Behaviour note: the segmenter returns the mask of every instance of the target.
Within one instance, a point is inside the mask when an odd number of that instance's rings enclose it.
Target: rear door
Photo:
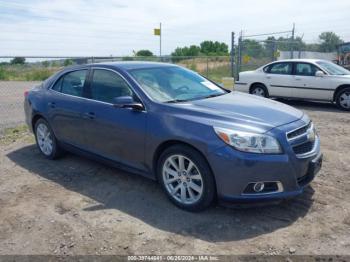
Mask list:
[[[333,95],[333,90],[330,89],[330,84],[329,79],[327,75],[320,77],[315,76],[316,72],[322,70],[315,65],[305,62],[296,62],[294,69],[294,85],[295,87],[292,92],[292,97],[305,99],[326,100],[331,100]]]
[[[266,70],[265,78],[265,82],[267,85],[270,96],[281,97],[290,97],[292,94],[293,77],[292,72],[293,66],[291,62],[278,62],[270,65]]]
[[[123,77],[117,72],[107,69],[96,68],[92,70],[88,91],[89,95],[89,103],[84,109],[84,124],[88,149],[93,152],[106,158],[123,163],[138,169],[143,169],[145,138],[146,134],[146,121],[147,115],[146,111],[138,111],[128,108],[117,108],[113,106],[113,99],[122,96],[133,96],[137,100],[138,98]]]
[[[48,112],[50,123],[58,140],[80,147],[84,147],[84,141],[82,113],[85,101],[84,96],[84,88],[89,69],[83,69],[70,72],[59,78],[49,91],[47,102]]]

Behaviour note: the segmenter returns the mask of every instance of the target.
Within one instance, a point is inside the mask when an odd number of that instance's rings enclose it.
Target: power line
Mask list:
[[[274,35],[281,34],[290,33],[293,31],[291,30],[287,31],[283,31],[270,33],[257,34],[253,35],[243,35],[244,38],[253,37],[263,36]]]

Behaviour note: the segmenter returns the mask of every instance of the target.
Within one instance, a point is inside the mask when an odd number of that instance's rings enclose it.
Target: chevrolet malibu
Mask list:
[[[222,202],[234,202],[268,200],[278,200],[299,195],[312,180],[321,167],[322,161],[319,138],[311,121],[307,115],[296,109],[278,102],[247,94],[226,91],[216,84],[194,72],[178,66],[160,63],[120,62],[79,66],[65,69],[55,74],[39,86],[25,93],[24,105],[27,124],[34,133],[39,150],[47,159],[54,159],[60,156],[63,151],[69,151],[87,156],[117,167],[158,181],[169,198],[174,204],[186,210],[193,211],[202,210],[218,199]]]

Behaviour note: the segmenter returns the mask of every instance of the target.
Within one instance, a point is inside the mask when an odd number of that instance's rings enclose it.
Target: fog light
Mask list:
[[[255,192],[261,192],[263,191],[265,186],[263,182],[258,182],[254,184],[253,188]]]

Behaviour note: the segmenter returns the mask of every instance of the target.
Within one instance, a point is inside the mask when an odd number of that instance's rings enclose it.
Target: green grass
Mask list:
[[[231,71],[230,67],[225,65],[226,66],[221,66],[213,68],[210,68],[208,71],[208,78],[215,82],[220,83],[222,82],[222,78],[225,77],[231,77]]]
[[[222,77],[227,77],[231,76],[230,62],[229,57],[213,57],[203,58],[199,57],[197,58],[180,59],[172,61],[177,64],[184,66],[201,74],[216,82],[222,83]],[[46,67],[39,64],[35,64],[13,65],[8,64],[6,65],[0,65],[0,80],[7,81],[42,81],[46,79],[54,73],[62,69],[62,67],[56,66],[50,66]],[[253,59],[247,64],[241,64],[241,71],[253,70],[264,64],[266,62],[263,58],[259,60]]]
[[[46,79],[54,73],[60,70],[62,68],[58,67],[44,67],[25,65],[4,65],[0,66],[0,80],[7,81],[42,81]]]
[[[17,140],[24,139],[25,139],[26,142],[34,142],[34,140],[33,136],[30,136],[29,130],[27,126],[25,125],[21,125],[13,128],[8,128],[4,129],[0,135],[0,145],[8,145],[17,141]]]

